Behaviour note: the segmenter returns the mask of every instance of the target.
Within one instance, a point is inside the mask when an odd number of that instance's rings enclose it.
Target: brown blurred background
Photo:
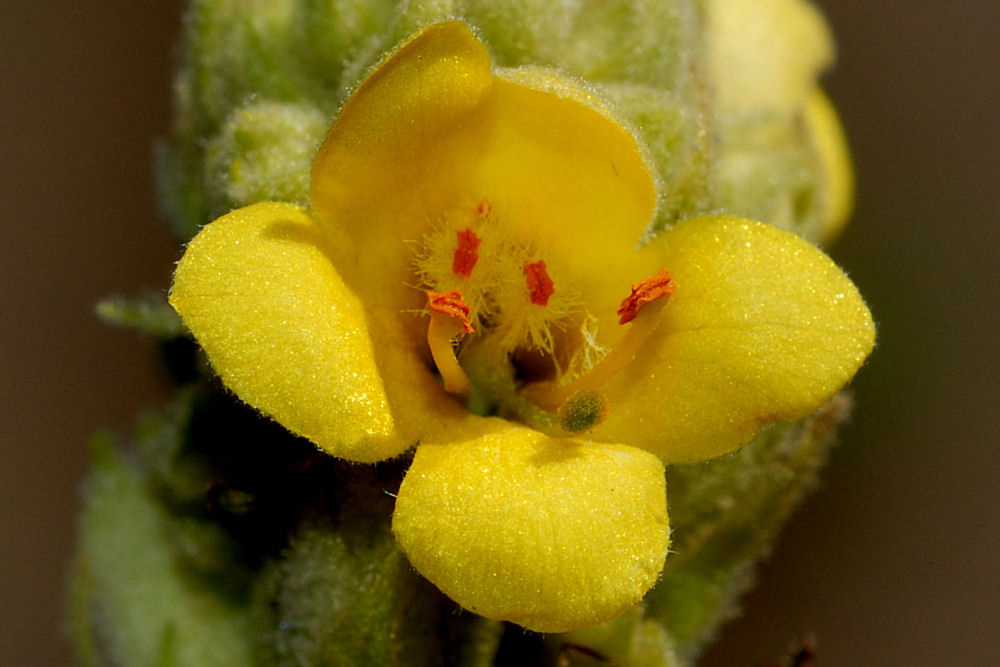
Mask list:
[[[840,45],[840,63],[826,80],[852,138],[860,185],[856,219],[832,252],[865,293],[880,325],[879,347],[854,384],[859,405],[819,489],[790,524],[739,619],[728,624],[702,663],[707,667],[756,665],[776,658],[795,637],[809,631],[817,635],[821,665],[1000,665],[1000,594],[997,438],[1000,233],[994,219],[1000,208],[995,180],[1000,154],[1000,51],[994,42],[1000,11],[996,2],[915,3],[908,0],[823,0]],[[126,433],[137,410],[162,400],[149,345],[130,332],[105,328],[92,315],[92,303],[110,293],[134,293],[144,286],[166,288],[177,252],[153,208],[149,146],[168,129],[171,56],[180,27],[180,0],[5,2],[0,13],[3,185],[0,249],[0,359],[3,367],[0,409],[0,665],[58,665],[71,663],[62,617],[65,574],[73,543],[78,484],[86,469],[88,436],[104,425]]]

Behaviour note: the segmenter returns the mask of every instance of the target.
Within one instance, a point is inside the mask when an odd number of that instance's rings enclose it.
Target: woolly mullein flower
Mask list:
[[[311,209],[275,202],[250,205],[211,222],[192,240],[178,266],[170,298],[226,386],[242,399],[332,455],[356,462],[378,462],[417,448],[397,498],[392,529],[414,567],[459,604],[479,614],[548,633],[601,623],[631,607],[656,583],[670,542],[663,464],[708,459],[747,443],[760,428],[776,420],[796,420],[815,410],[851,378],[872,348],[875,327],[853,283],[820,251],[794,234],[731,215],[696,217],[648,239],[645,232],[656,211],[657,181],[640,143],[594,92],[549,70],[495,68],[485,47],[462,21],[430,24],[386,57],[347,100],[312,165]]]

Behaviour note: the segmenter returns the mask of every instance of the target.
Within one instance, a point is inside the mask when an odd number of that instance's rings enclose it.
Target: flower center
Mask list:
[[[420,289],[425,290],[430,318],[426,343],[447,392],[468,396],[470,408],[484,414],[498,412],[551,433],[586,431],[602,421],[609,408],[601,388],[629,363],[658,325],[663,308],[675,288],[666,269],[634,286],[617,311],[620,325],[629,327],[610,351],[598,342],[598,317],[589,310],[564,267],[546,261],[544,249],[512,239],[487,200],[465,210],[452,211],[417,247],[415,269]]]

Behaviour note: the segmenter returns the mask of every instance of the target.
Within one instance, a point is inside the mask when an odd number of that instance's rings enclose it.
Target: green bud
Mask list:
[[[289,547],[264,568],[255,591],[253,607],[258,650],[262,664],[347,665],[380,667],[440,665],[442,650],[435,631],[441,599],[428,583],[415,574],[398,548],[388,525],[393,501],[370,475],[362,474],[342,490],[340,519],[305,520],[292,538]]]
[[[822,231],[822,198],[819,177],[819,165],[802,123],[794,123],[773,111],[754,111],[729,114],[718,122],[719,149],[715,170],[717,202],[722,208],[790,230],[815,241]]]
[[[207,147],[205,161],[205,181],[208,185],[209,206],[214,215],[220,215],[232,209],[260,201],[275,200],[308,205],[309,180],[311,164],[331,122],[330,114],[310,105],[257,101],[246,106],[235,109],[226,120],[218,136]]]

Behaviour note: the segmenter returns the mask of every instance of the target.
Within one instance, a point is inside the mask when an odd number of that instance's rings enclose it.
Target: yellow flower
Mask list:
[[[379,462],[419,444],[397,500],[392,529],[412,565],[445,593],[471,611],[541,631],[561,631],[602,622],[632,606],[655,583],[670,544],[662,463],[703,460],[740,446],[772,420],[795,420],[814,410],[850,379],[873,346],[871,317],[854,287],[825,255],[793,234],[733,216],[695,218],[641,244],[657,205],[655,178],[640,146],[594,93],[550,71],[497,69],[465,23],[452,21],[430,25],[391,53],[348,99],[313,164],[310,211],[282,203],[260,203],[229,213],[204,228],[191,242],[177,268],[170,299],[228,387],[247,402],[333,455],[358,462]]]

